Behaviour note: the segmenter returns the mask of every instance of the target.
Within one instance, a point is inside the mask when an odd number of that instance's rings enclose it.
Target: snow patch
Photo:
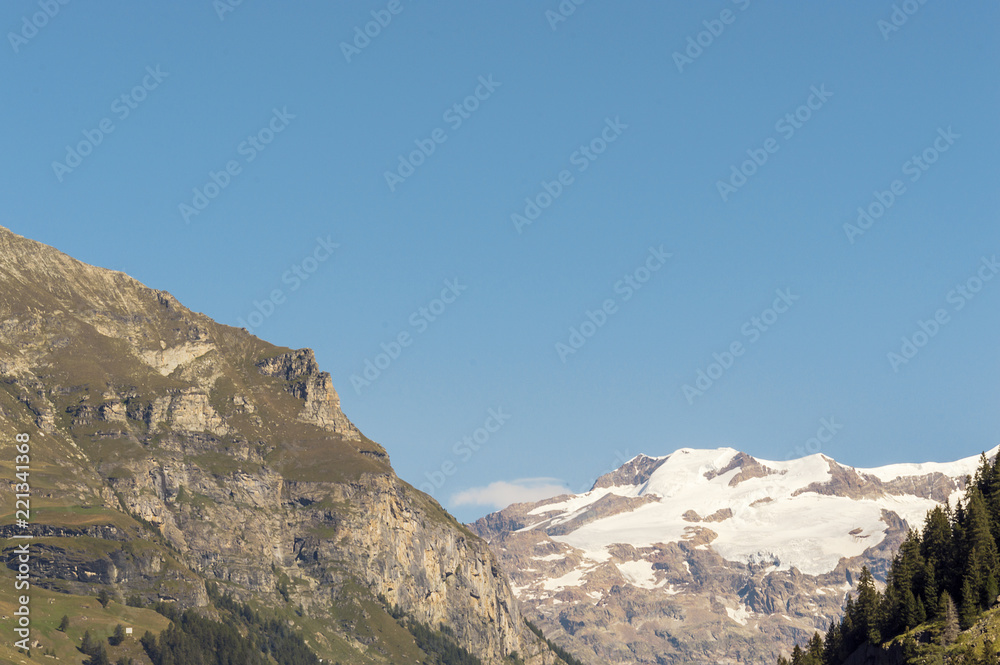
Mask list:
[[[558,591],[565,588],[579,586],[583,581],[584,575],[592,570],[592,568],[579,567],[558,578],[546,580],[542,583],[542,587],[547,591]]]
[[[740,603],[738,607],[734,609],[727,607],[726,608],[727,615],[733,620],[741,625],[746,626],[753,612],[748,611],[744,604]]]
[[[555,553],[544,556],[540,556],[532,557],[532,560],[544,562],[547,562],[560,560],[564,560],[566,557],[562,554]]]
[[[628,583],[636,587],[651,590],[657,588],[653,566],[650,562],[643,560],[620,563],[616,565],[619,571]]]

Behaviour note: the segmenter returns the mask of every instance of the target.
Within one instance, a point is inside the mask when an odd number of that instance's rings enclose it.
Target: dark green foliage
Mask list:
[[[65,632],[69,627],[70,623],[68,615],[64,615],[61,620],[59,625],[57,629],[61,632]]]
[[[318,665],[319,660],[300,637],[284,622],[273,619],[265,619],[248,606],[237,602],[227,595],[219,595],[214,585],[208,585],[209,596],[225,618],[224,622],[210,620],[191,610],[181,611],[167,603],[158,603],[151,608],[170,619],[172,623],[157,637],[148,632],[139,641],[154,665],[268,665],[270,656],[279,665]]]
[[[379,594],[377,598],[391,617],[410,632],[419,648],[431,658],[426,665],[481,665],[481,660],[461,646],[451,628],[444,624],[436,630],[411,618],[397,605],[391,605],[383,595]],[[567,665],[585,665],[560,647],[547,639],[540,629],[525,618],[525,623],[534,634],[547,643],[551,650]],[[519,654],[515,652],[507,657],[506,661],[512,665],[523,665],[523,660]]]
[[[285,602],[290,602],[290,594],[288,582],[285,580],[281,580],[277,583],[276,588],[277,590],[282,597]]]
[[[823,654],[823,638],[817,633],[809,641],[808,648],[804,650],[796,645],[793,651],[791,665],[824,665]]]
[[[88,629],[83,636],[79,650],[90,658],[84,661],[84,665],[111,665],[105,647],[97,640],[92,637]]]
[[[973,625],[978,614],[978,595],[974,590],[973,584],[969,579],[965,579],[961,591],[961,607],[959,611],[959,624],[964,631]]]
[[[442,626],[440,630],[435,631],[423,624],[414,621],[410,621],[404,624],[413,636],[419,648],[432,658],[435,665],[482,665],[481,660],[460,646],[454,636],[453,632],[446,626]]]
[[[857,648],[866,643],[878,645],[929,621],[935,622],[931,627],[941,647],[954,644],[959,632],[974,625],[982,613],[996,602],[1000,591],[1000,465],[987,459],[984,454],[974,477],[967,477],[967,490],[964,500],[958,502],[953,511],[950,506],[936,507],[927,513],[921,533],[912,529],[894,557],[883,593],[878,591],[867,568],[863,569],[856,594],[847,598],[843,619],[831,624],[824,639],[811,638],[807,650],[797,647],[792,656],[791,665],[841,665]],[[964,653],[958,663],[996,662],[992,642],[984,654]],[[916,655],[917,643],[909,638],[902,644],[908,660]],[[790,661],[780,658],[779,665]]]
[[[318,659],[301,637],[294,632],[285,622],[274,619],[264,619],[247,605],[234,601],[230,595],[219,595],[214,585],[208,592],[219,609],[226,610],[246,624],[254,632],[261,638],[261,649],[272,656],[280,665],[311,665],[320,663]]]
[[[808,646],[807,655],[813,665],[822,665],[823,653],[823,639],[817,631],[811,639]]]
[[[97,597],[98,601],[105,609],[112,599],[109,593],[106,589],[102,589],[99,593]]]
[[[943,619],[943,624],[939,639],[942,646],[946,646],[954,642],[959,632],[959,625],[958,614],[951,596],[946,592],[942,592],[939,604],[939,616]]]
[[[842,631],[842,624],[837,622],[831,622],[830,626],[825,636],[823,648],[823,663],[837,663],[841,653],[844,651]]]
[[[863,567],[859,581],[855,606],[856,613],[855,620],[855,632],[862,642],[867,641],[874,644],[881,644],[882,610],[882,598],[875,585],[874,579],[867,567]]]
[[[117,624],[113,633],[113,635],[108,638],[109,642],[112,646],[117,646],[121,644],[125,639],[126,634],[124,628],[121,624]]]
[[[91,635],[89,629],[87,629],[82,637],[81,644],[78,648],[84,655],[92,655],[96,648],[97,644]]]
[[[111,663],[104,646],[100,644],[94,651],[90,658],[84,661],[84,665],[111,665]]]
[[[585,665],[558,645],[546,638],[541,629],[526,619],[525,623],[534,634],[545,642],[554,653],[568,665]]]

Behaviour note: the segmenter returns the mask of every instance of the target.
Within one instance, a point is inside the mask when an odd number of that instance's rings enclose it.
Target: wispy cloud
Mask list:
[[[497,481],[481,487],[475,487],[464,490],[452,495],[449,502],[452,507],[469,506],[487,506],[497,509],[502,509],[513,503],[526,502],[532,502],[570,492],[559,479],[543,477],[518,479],[513,481]]]

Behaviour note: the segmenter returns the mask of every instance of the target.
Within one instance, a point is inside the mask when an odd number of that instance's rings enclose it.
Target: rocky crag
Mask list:
[[[238,599],[283,616],[321,658],[344,663],[434,662],[419,650],[403,623],[413,621],[444,631],[487,664],[523,661],[536,665],[562,662],[526,627],[507,579],[484,541],[459,524],[433,500],[395,476],[384,448],[365,437],[343,414],[330,375],[321,371],[311,351],[279,348],[185,308],[167,292],[150,289],[125,274],[86,265],[55,250],[0,229],[0,472],[12,479],[16,433],[31,436],[33,579],[36,588],[91,600],[102,587],[119,600],[167,601],[213,613],[205,582],[214,582]],[[15,530],[11,486],[0,482],[3,510],[0,537],[9,538]],[[7,568],[15,567],[12,540],[3,540]]]

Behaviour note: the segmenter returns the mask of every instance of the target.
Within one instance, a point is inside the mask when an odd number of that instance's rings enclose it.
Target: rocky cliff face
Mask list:
[[[821,455],[785,462],[763,461],[731,449],[709,450],[683,449],[663,458],[640,456],[598,480],[590,492],[512,506],[479,520],[471,528],[488,540],[511,575],[514,590],[530,619],[584,662],[623,664],[750,663],[768,665],[840,616],[845,596],[856,584],[863,564],[882,580],[909,527],[921,527],[926,511],[941,501],[954,500],[977,465],[976,457],[949,464],[904,464],[865,470],[843,466]],[[885,654],[858,654],[861,663]]]
[[[460,644],[488,663],[502,663],[515,652],[532,665],[555,664],[556,657],[526,628],[511,590],[488,545],[392,472],[385,449],[365,437],[343,414],[330,375],[321,371],[311,351],[282,349],[186,309],[165,292],[150,289],[123,274],[84,265],[54,250],[0,229],[0,439],[5,461],[13,458],[14,433],[27,431],[32,436],[34,511],[38,584],[71,593],[94,596],[97,585],[106,585],[119,595],[206,606],[206,581],[217,582],[240,598],[287,609],[290,622],[308,625],[307,641],[317,653],[349,662],[394,662],[413,650],[412,638],[389,613],[390,607],[423,624],[451,629]],[[0,537],[10,536],[10,524],[0,527]]]

